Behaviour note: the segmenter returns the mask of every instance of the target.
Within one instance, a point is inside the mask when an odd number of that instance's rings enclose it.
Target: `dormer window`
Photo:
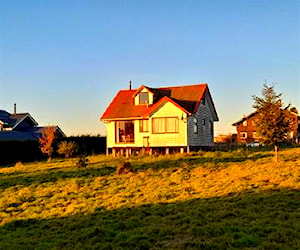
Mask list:
[[[149,93],[147,92],[141,92],[139,95],[139,104],[149,104]]]
[[[154,93],[148,88],[142,85],[133,95],[132,97],[134,98],[134,104],[137,105],[152,105],[153,103]]]

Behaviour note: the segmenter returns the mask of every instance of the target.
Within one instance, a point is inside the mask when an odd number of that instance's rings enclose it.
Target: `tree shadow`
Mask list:
[[[300,210],[299,190],[282,189],[267,191],[261,193],[247,192],[234,194],[230,196],[205,199],[195,199],[174,203],[146,204],[136,207],[128,207],[112,210],[106,210],[100,207],[90,214],[76,214],[68,217],[47,219],[37,219],[17,220],[6,224],[0,228],[0,249],[125,249],[224,249],[233,248],[240,249],[247,248],[276,249],[295,249],[300,247],[300,227],[298,222]]]

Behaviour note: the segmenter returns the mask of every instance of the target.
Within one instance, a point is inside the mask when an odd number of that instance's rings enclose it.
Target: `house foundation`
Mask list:
[[[190,148],[185,146],[186,147],[181,146],[183,147],[119,147],[107,148],[107,155],[111,155],[114,157],[128,157],[138,155],[146,155],[150,156],[154,154],[155,155],[157,154],[166,155],[178,153],[185,154],[183,153],[188,153],[190,152]]]

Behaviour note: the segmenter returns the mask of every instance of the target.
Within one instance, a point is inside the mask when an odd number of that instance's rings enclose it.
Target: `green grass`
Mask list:
[[[134,172],[124,175],[116,175],[116,166],[121,159],[102,156],[89,156],[89,166],[85,169],[79,169],[75,167],[77,159],[55,160],[49,163],[39,162],[0,168],[0,249],[300,249],[300,148],[281,151],[280,164],[272,163],[272,152],[262,151],[237,150],[230,152],[201,152],[183,156],[179,154],[166,156],[134,157],[129,159]]]

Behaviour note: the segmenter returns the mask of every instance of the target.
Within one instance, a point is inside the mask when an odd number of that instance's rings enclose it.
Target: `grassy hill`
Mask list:
[[[79,169],[75,166],[78,159],[58,160],[25,164],[17,164],[11,167],[0,167],[0,249],[185,249],[230,249],[239,248],[276,249],[300,249],[300,148],[282,150],[279,164],[272,163],[272,152],[267,151],[255,152],[241,149],[230,152],[201,152],[188,155],[177,155],[142,157],[140,156],[129,158],[133,170],[130,174],[116,175],[116,168],[121,159],[102,156],[90,156],[88,168]]]

